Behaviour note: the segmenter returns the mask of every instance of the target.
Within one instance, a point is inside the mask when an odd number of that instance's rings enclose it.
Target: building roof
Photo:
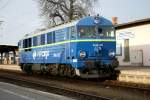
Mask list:
[[[117,24],[115,27],[117,28],[115,29],[122,29],[126,28],[133,27],[146,24],[150,24],[150,18],[144,18],[146,19],[142,19],[130,22],[121,24]]]
[[[18,50],[18,46],[5,45],[0,45],[0,54],[2,52],[6,52]]]

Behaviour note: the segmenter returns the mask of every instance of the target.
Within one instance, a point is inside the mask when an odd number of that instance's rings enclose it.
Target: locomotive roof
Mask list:
[[[112,22],[107,19],[103,17],[99,17],[95,16],[96,17],[89,16],[87,17],[86,17],[78,21],[77,25],[79,26],[82,25],[95,25],[96,24],[104,26],[107,25],[105,26],[109,25],[112,25]],[[99,20],[98,23],[95,23],[96,18],[100,19]]]
[[[37,33],[30,34],[26,34],[24,38],[24,39],[27,38],[36,36],[50,32],[61,29],[73,26],[78,26],[87,25],[87,26],[91,25],[95,25],[95,24],[104,26],[108,26],[113,25],[111,21],[101,16],[99,17],[98,15],[99,21],[98,23],[95,23],[95,18],[97,17],[87,16],[87,17],[81,18],[81,19],[69,22],[59,25],[55,26],[56,27],[51,27],[51,28],[44,31],[41,31]]]

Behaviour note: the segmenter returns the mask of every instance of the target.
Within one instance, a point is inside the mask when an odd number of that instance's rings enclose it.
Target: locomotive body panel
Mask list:
[[[57,28],[53,28],[35,35],[29,35],[24,38],[25,39],[20,40],[19,44],[20,63],[22,70],[28,72],[32,70],[39,70],[43,72],[50,72],[51,70],[51,73],[69,75],[65,73],[68,73],[71,75],[74,71],[74,74],[83,77],[90,77],[94,78],[104,76],[108,69],[109,71],[110,72],[106,74],[111,74],[111,71],[114,71],[114,68],[118,66],[118,63],[115,57],[116,48],[116,44],[114,28],[109,20],[106,19],[102,17],[87,17],[77,21],[70,23],[65,24],[67,25],[58,26]],[[100,18],[99,22],[96,18]]]

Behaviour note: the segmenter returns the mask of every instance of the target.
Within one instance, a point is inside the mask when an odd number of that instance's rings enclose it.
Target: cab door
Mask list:
[[[67,37],[66,50],[66,60],[69,64],[75,57],[75,51],[76,45],[74,44],[77,44],[73,41],[76,40],[76,27],[74,26],[72,26],[68,28]]]

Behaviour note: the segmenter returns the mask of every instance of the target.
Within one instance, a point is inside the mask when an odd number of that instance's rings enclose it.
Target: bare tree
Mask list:
[[[90,12],[91,8],[95,3],[96,2],[98,1],[96,0],[39,0],[39,2],[41,9],[41,15],[46,17],[46,20],[50,26],[55,25],[59,23],[61,23],[65,21],[73,20],[77,18],[80,18],[86,15]]]

